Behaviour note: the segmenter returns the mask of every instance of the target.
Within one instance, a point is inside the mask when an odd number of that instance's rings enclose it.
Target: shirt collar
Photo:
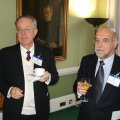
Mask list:
[[[113,55],[103,60],[102,61],[104,61],[105,65],[109,65],[113,63],[114,58],[115,54],[113,54]],[[101,61],[101,60],[102,59],[98,58],[98,61]]]
[[[28,49],[24,48],[20,43],[20,48],[23,53],[26,53],[28,50]],[[29,51],[31,51],[31,53],[34,53],[34,43],[31,48],[30,47]]]

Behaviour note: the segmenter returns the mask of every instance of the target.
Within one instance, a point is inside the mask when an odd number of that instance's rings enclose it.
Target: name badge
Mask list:
[[[33,55],[32,60],[33,63],[38,65],[41,66],[42,66],[43,58],[42,58],[39,56],[37,56]]]
[[[107,82],[108,83],[114,86],[119,87],[120,83],[120,77],[119,77],[115,75],[109,75]]]

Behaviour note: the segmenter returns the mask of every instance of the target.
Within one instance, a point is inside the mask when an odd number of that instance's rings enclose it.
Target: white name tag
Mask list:
[[[40,65],[38,66],[42,66],[43,59],[34,55],[32,58],[32,62],[35,64]]]
[[[120,82],[120,78],[118,76],[110,75],[109,76],[107,82],[108,83],[114,86],[119,87]]]

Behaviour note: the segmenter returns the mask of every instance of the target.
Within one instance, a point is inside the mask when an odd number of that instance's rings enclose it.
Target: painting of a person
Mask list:
[[[52,5],[48,4],[44,6],[43,9],[43,13],[42,18],[39,23],[39,28],[40,32],[38,34],[39,38],[39,42],[43,45],[45,45],[53,49],[55,49],[59,47],[59,42],[60,36],[59,38],[60,34],[60,24],[59,13],[57,14],[56,15],[53,9]]]

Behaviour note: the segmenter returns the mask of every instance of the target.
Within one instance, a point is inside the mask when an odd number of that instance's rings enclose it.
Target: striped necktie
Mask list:
[[[29,61],[31,59],[30,54],[31,52],[29,50],[26,52],[27,54],[26,60]]]

